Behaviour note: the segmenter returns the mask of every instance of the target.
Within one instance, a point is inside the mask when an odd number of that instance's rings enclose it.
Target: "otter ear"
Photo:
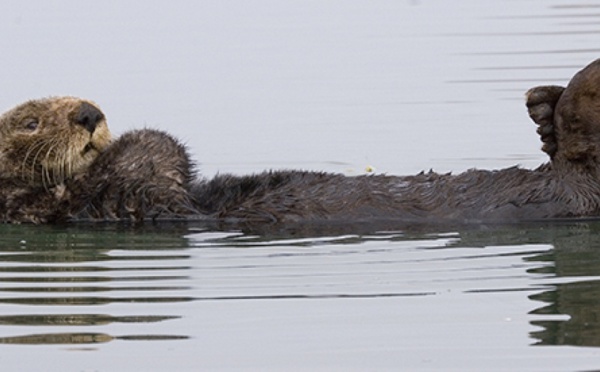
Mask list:
[[[548,154],[552,159],[557,150],[557,146],[554,127],[554,116],[556,105],[565,88],[561,86],[539,86],[531,89],[526,92],[526,104],[529,115],[534,122],[539,125],[537,132],[540,136],[541,140],[544,144],[542,150]]]

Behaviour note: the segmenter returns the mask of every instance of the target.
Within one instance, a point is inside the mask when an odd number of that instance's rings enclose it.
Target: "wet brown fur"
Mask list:
[[[191,165],[184,147],[170,136],[160,131],[148,130],[132,131],[112,141],[103,115],[94,103],[73,97],[54,97],[26,102],[5,113],[0,119],[0,216],[2,221],[12,223],[31,222],[36,223],[59,222],[71,220],[141,220],[165,215],[170,216],[197,214],[187,192],[192,178]],[[93,124],[79,122],[82,116],[92,115],[95,119]]]
[[[527,92],[527,105],[531,118],[539,125],[538,132],[552,161],[533,171],[515,167],[496,171],[472,170],[456,175],[429,172],[411,176],[370,175],[354,177],[319,172],[289,171],[267,172],[247,176],[219,175],[210,180],[196,177],[185,149],[178,141],[163,132],[145,129],[129,132],[112,142],[103,116],[97,107],[90,111],[91,102],[73,98],[53,98],[25,103],[0,117],[0,211],[5,222],[51,222],[73,220],[108,220],[162,218],[195,218],[252,223],[337,221],[341,222],[382,221],[445,223],[511,222],[557,218],[596,217],[600,215],[600,96],[600,62],[596,61],[577,74],[566,89],[558,86],[537,87]],[[93,112],[99,119],[94,131],[81,123],[81,113]],[[39,123],[32,132],[30,124],[32,117]]]
[[[531,118],[539,125],[538,132],[544,144],[542,149],[550,155],[552,161],[534,170],[528,170],[515,167],[496,171],[472,170],[456,175],[429,172],[413,176],[400,177],[379,175],[352,177],[322,173],[290,171],[286,172],[267,172],[262,174],[242,177],[224,175],[201,183],[194,192],[199,201],[200,209],[221,219],[268,221],[295,221],[318,220],[357,221],[392,220],[421,223],[454,223],[507,222],[600,216],[600,60],[592,63],[574,77],[568,87],[548,86],[533,88],[527,94],[527,105]]]
[[[227,219],[232,221],[271,222],[331,221],[348,222],[362,221],[367,222],[391,220],[419,223],[459,223],[502,222],[593,215],[600,210],[600,196],[582,188],[574,188],[554,178],[552,173],[545,166],[532,171],[514,167],[497,171],[470,170],[459,175],[428,173],[404,177],[377,175],[350,177],[333,174],[295,171],[269,172],[244,177],[230,176],[219,176],[198,186],[195,193],[199,199],[199,208],[219,219]]]

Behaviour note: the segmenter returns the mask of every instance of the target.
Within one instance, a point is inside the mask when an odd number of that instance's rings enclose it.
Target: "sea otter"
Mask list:
[[[507,222],[600,216],[600,59],[577,73],[566,88],[551,86],[533,88],[527,94],[527,105],[531,118],[539,125],[538,132],[551,161],[532,171],[515,167],[499,170],[470,170],[457,175],[429,172],[411,176],[368,175],[351,177],[338,174],[302,171],[273,171],[247,176],[219,175],[210,180],[197,176],[184,146],[165,132],[146,129],[129,132],[116,139],[111,139],[104,115],[94,102],[71,97],[50,98],[26,102],[0,116],[0,210],[3,222],[18,223],[23,222],[44,223],[85,220],[135,220],[175,218],[255,223],[337,222],[458,223]]]
[[[160,215],[173,216],[198,214],[188,195],[193,176],[192,167],[185,149],[173,138],[162,132],[151,130],[131,131],[112,141],[104,115],[94,102],[73,97],[54,97],[29,101],[16,107],[0,116],[0,218],[3,222],[16,223],[26,222],[45,223],[79,220],[110,220],[155,218]]]

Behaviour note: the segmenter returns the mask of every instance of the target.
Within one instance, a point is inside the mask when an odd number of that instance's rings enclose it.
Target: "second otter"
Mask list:
[[[4,222],[52,222],[70,220],[110,220],[160,218],[193,218],[260,223],[321,221],[360,222],[395,221],[399,223],[460,223],[503,222],[600,216],[600,93],[600,61],[595,61],[576,75],[567,87],[540,87],[529,90],[527,105],[532,119],[540,126],[538,130],[551,161],[535,170],[528,170],[515,167],[497,171],[471,170],[457,175],[430,173],[408,176],[373,175],[352,177],[329,173],[294,171],[267,172],[248,176],[221,175],[209,180],[196,176],[191,162],[183,146],[164,132],[148,130],[133,131],[111,141],[103,115],[94,103],[73,98],[55,98],[28,102],[4,114],[0,119],[0,207]]]

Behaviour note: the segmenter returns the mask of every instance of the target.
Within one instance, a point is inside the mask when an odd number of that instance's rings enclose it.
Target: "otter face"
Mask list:
[[[0,178],[24,181],[31,185],[42,185],[46,187],[56,185],[73,176],[86,170],[95,158],[109,145],[111,138],[104,115],[94,103],[74,97],[54,97],[29,101],[16,107],[0,116]]]

